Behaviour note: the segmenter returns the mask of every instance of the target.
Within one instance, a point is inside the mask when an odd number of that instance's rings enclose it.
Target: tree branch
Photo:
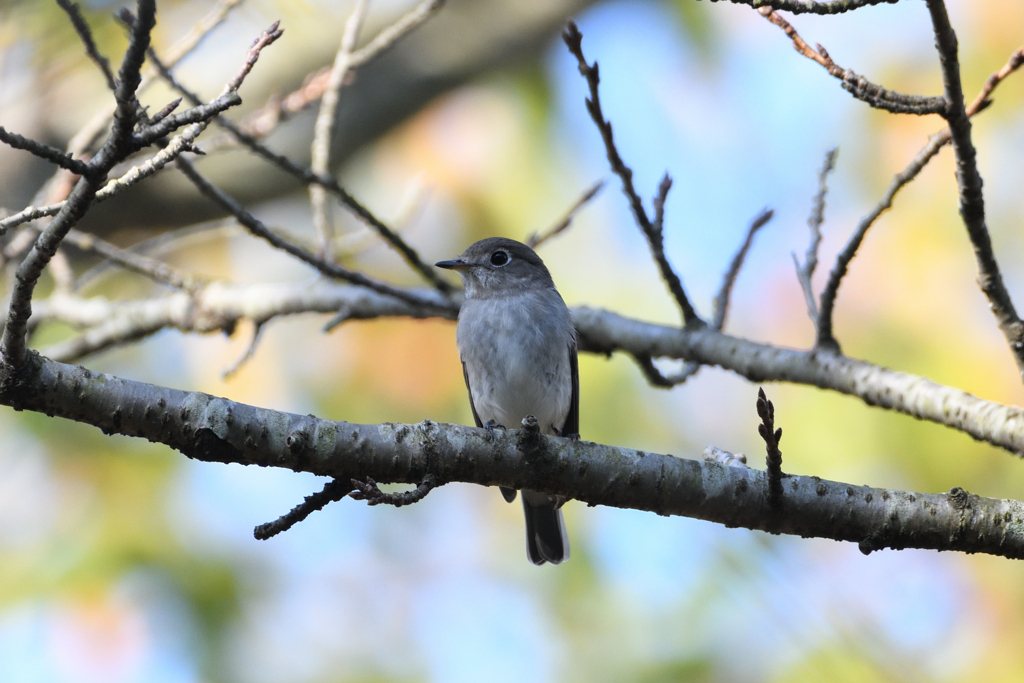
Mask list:
[[[86,48],[86,52],[90,59],[98,66],[104,77],[108,88],[112,91],[116,91],[117,83],[108,60],[100,52],[94,41],[91,30],[81,13],[78,5],[67,0],[57,0],[57,4],[67,13],[72,24]]]
[[[828,191],[827,182],[828,175],[834,170],[838,149],[834,148],[827,152],[821,169],[818,175],[818,191],[814,199],[808,222],[810,233],[810,242],[805,254],[804,265],[800,264],[795,252],[792,254],[798,279],[804,294],[809,316],[816,329],[818,328],[818,313],[814,298],[812,278],[818,262],[818,251],[822,238],[821,227],[824,221],[825,199]]]
[[[895,196],[903,187],[911,182],[951,139],[950,129],[946,128],[932,136],[907,167],[895,175],[882,198],[861,220],[844,248],[839,255],[821,295],[821,305],[817,325],[817,335],[816,346],[838,348],[832,328],[833,309],[840,284],[869,229],[882,213],[890,209]],[[1024,64],[1024,46],[1013,53],[1006,64],[998,71],[990,75],[981,91],[965,112],[971,117],[985,110],[991,102],[988,98],[999,83]]]
[[[321,98],[320,108],[314,124],[314,132],[311,148],[311,171],[319,175],[327,174],[329,170],[329,155],[340,90],[346,77],[349,73],[351,56],[368,8],[369,0],[356,0],[354,8],[344,26],[342,39]],[[314,232],[317,238],[317,258],[326,259],[334,252],[330,247],[333,241],[334,230],[329,211],[325,189],[319,185],[310,185],[309,190]]]
[[[1024,409],[984,400],[958,389],[842,355],[781,348],[720,333],[710,328],[690,329],[648,323],[596,308],[581,307],[573,309],[581,351],[607,355],[619,351],[640,359],[665,358],[721,367],[756,383],[783,382],[812,386],[859,398],[867,404],[943,425],[1014,453],[1024,454]],[[456,309],[441,309],[442,295],[430,289],[410,290],[415,297],[435,297],[437,306],[419,306],[365,289],[322,281],[313,284],[235,285],[214,282],[191,292],[176,292],[151,300],[122,303],[57,295],[38,303],[35,321],[58,320],[72,326],[91,328],[83,335],[44,349],[45,355],[66,361],[141,338],[166,327],[201,333],[230,330],[241,320],[269,320],[278,316],[314,312],[332,315],[343,309],[350,320],[396,317],[456,319]]]
[[[946,115],[956,161],[957,179],[960,195],[960,212],[975,252],[979,273],[978,282],[990,305],[1017,365],[1022,380],[1024,380],[1024,323],[1020,320],[1002,278],[985,221],[985,211],[981,177],[977,167],[976,152],[971,139],[971,121],[965,106],[960,75],[957,40],[942,0],[926,0],[933,26],[942,69],[945,95],[950,107]]]
[[[564,231],[571,225],[575,215],[603,189],[606,182],[602,179],[595,183],[582,194],[559,221],[547,230],[541,233],[533,233],[526,241],[527,246],[533,249]]]
[[[664,280],[681,310],[684,324],[703,325],[702,321],[689,301],[679,277],[668,262],[664,252],[664,239],[662,227],[664,203],[671,185],[671,178],[666,174],[661,182],[655,202],[655,221],[649,218],[641,200],[634,187],[632,180],[633,171],[625,165],[616,147],[610,122],[605,119],[602,111],[598,86],[600,80],[597,62],[592,65],[587,62],[582,51],[582,35],[574,22],[569,21],[562,36],[571,54],[577,59],[579,71],[589,85],[590,97],[586,102],[587,110],[600,132],[612,170],[620,179],[635,219],[646,239]]]
[[[896,4],[897,0],[832,0],[825,2],[810,0],[728,0],[735,4],[744,4],[756,9],[767,8],[786,11],[796,14],[834,15],[866,7],[884,4]]]
[[[791,474],[786,479],[786,515],[772,515],[763,471],[536,434],[530,461],[521,456],[521,430],[498,431],[490,438],[486,430],[439,423],[360,425],[263,409],[196,392],[186,392],[132,381],[58,363],[32,353],[18,385],[7,384],[0,393],[1,403],[91,424],[106,432],[141,437],[167,445],[196,460],[280,467],[345,481],[367,477],[384,482],[442,485],[453,481],[525,489],[566,496],[586,503],[693,517],[734,527],[855,542],[866,552],[887,548],[918,548],[986,553],[1011,558],[1024,558],[1024,503],[978,497],[956,488],[946,494],[924,494],[857,486]]]
[[[74,158],[57,149],[34,140],[8,131],[0,125],[0,141],[13,148],[27,151],[36,156],[78,175],[84,175],[90,171],[86,162]]]
[[[873,107],[894,113],[906,113],[918,115],[945,114],[948,101],[943,97],[936,97],[909,95],[885,89],[851,70],[842,68],[834,62],[824,47],[818,44],[816,50],[806,43],[791,24],[770,7],[760,7],[759,13],[784,31],[791,40],[797,52],[823,66],[828,73],[842,82],[842,87],[855,97]]]
[[[408,291],[318,258],[312,253],[286,240],[272,231],[245,209],[236,201],[200,175],[193,165],[182,157],[177,160],[178,167],[200,192],[215,202],[234,217],[254,235],[268,242],[272,246],[285,252],[308,264],[327,276],[343,280],[402,300],[415,305],[437,306],[436,300],[417,296]],[[455,304],[447,303],[443,308],[450,308]]]
[[[256,136],[247,133],[224,117],[216,117],[215,122],[228,131],[242,144],[261,157],[308,185],[318,185],[330,192],[361,220],[372,228],[394,248],[410,266],[442,293],[449,294],[454,291],[451,285],[426,263],[422,260],[417,251],[409,245],[393,230],[386,225],[342,187],[333,176],[318,174],[269,149],[258,140]],[[193,103],[199,103],[198,95],[183,86],[152,52],[151,59],[165,80]],[[4,223],[0,221],[0,229]]]

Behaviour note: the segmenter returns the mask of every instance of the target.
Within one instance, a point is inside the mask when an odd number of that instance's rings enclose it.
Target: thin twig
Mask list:
[[[950,129],[946,128],[931,136],[926,144],[906,167],[893,178],[879,202],[862,218],[847,244],[839,254],[820,298],[821,305],[817,323],[816,346],[820,348],[827,347],[838,351],[839,347],[833,333],[833,309],[840,284],[869,229],[883,212],[890,208],[897,193],[906,185],[913,181],[923,169],[951,139]],[[986,109],[992,101],[988,97],[1002,81],[1024,64],[1024,46],[1011,55],[1006,64],[999,70],[990,75],[980,93],[966,110],[967,115],[972,117]]]
[[[1012,54],[1005,65],[998,71],[990,75],[982,89],[971,104],[966,109],[968,116],[972,116],[986,106],[989,101],[989,97],[994,90],[1005,78],[1018,69],[1024,64],[1024,45]]]
[[[172,140],[158,153],[146,161],[132,168],[117,179],[111,181],[96,194],[95,201],[102,201],[162,169],[183,152],[193,149],[192,143],[219,112],[240,102],[237,90],[256,62],[262,49],[276,41],[283,33],[275,22],[257,38],[247,52],[243,65],[233,78],[227,83],[219,96],[207,105],[195,98],[195,108],[181,114],[179,118],[167,117],[176,121],[192,120],[202,114],[205,118],[192,124]],[[63,206],[61,202],[42,207],[28,207],[20,212],[0,221],[0,236],[11,228],[28,221],[57,214]],[[121,153],[126,155],[140,146],[154,142],[157,134],[163,133],[165,121],[135,136],[128,132],[128,139],[122,143]],[[123,18],[130,25],[134,25],[136,18],[124,14]]]
[[[435,477],[431,474],[427,474],[423,479],[414,489],[402,492],[388,493],[381,491],[374,480],[368,476],[365,482],[352,478],[351,483],[355,490],[348,495],[355,500],[365,500],[369,506],[384,504],[399,507],[416,503],[423,499],[437,485]]]
[[[181,127],[194,123],[202,123],[204,128],[208,125],[210,120],[224,111],[241,103],[241,98],[234,89],[224,93],[209,103],[199,105],[178,114],[164,114],[161,110],[162,117],[157,121],[143,127],[137,134],[133,136],[132,143],[135,148],[139,149],[164,138],[173,131]]]
[[[713,311],[711,327],[718,331],[722,331],[726,319],[730,300],[731,292],[739,272],[752,245],[755,234],[770,221],[774,214],[773,210],[765,208],[750,223],[744,241],[733,257],[728,268],[725,273],[720,288],[713,301]]]
[[[319,258],[314,254],[294,244],[278,235],[247,211],[235,200],[200,175],[192,163],[183,158],[177,158],[178,167],[200,192],[211,199],[233,216],[254,235],[263,239],[275,247],[292,255],[330,277],[346,281],[399,299],[416,305],[425,305],[435,309],[439,307],[437,303],[391,285]]]
[[[956,161],[956,174],[959,191],[960,212],[973,247],[978,266],[978,282],[990,305],[1017,365],[1020,376],[1024,380],[1024,324],[1019,317],[1001,275],[986,224],[982,179],[977,166],[976,151],[971,140],[971,122],[965,106],[959,67],[957,38],[951,26],[944,2],[940,0],[925,0],[931,16],[942,71],[945,96],[948,102],[947,120]]]
[[[808,221],[810,240],[805,255],[804,264],[800,264],[795,252],[791,253],[796,267],[796,275],[804,294],[809,317],[817,329],[818,313],[813,291],[812,278],[818,263],[818,252],[822,238],[821,227],[824,221],[825,200],[828,192],[827,180],[828,176],[834,169],[839,148],[833,148],[827,152],[821,169],[818,174],[818,190],[812,203],[812,208]]]
[[[825,48],[818,44],[816,50],[806,43],[788,21],[787,21],[770,6],[763,6],[758,10],[760,14],[783,30],[791,40],[797,52],[823,66],[828,73],[842,82],[842,87],[855,97],[874,107],[894,113],[907,113],[919,115],[936,114],[944,114],[946,109],[946,99],[942,97],[935,97],[908,95],[886,89],[869,81],[864,77],[850,70],[838,66],[829,55]]]
[[[253,332],[244,352],[227,368],[221,374],[222,380],[228,380],[238,372],[248,360],[252,358],[262,337],[265,326],[268,321],[262,320],[253,320]]]
[[[812,0],[728,0],[733,3],[747,5],[756,9],[763,8],[772,8],[798,14],[834,15],[847,12],[866,7],[884,4],[895,4],[899,0],[829,0],[824,2]]]
[[[778,446],[782,435],[782,428],[774,428],[774,407],[772,402],[767,399],[764,390],[759,387],[756,405],[757,413],[762,422],[758,426],[758,432],[766,444],[766,456],[768,497],[769,507],[776,511],[781,509],[783,500],[782,469],[781,471],[782,453]]]
[[[542,233],[534,233],[526,240],[526,244],[532,249],[536,249],[539,245],[556,236],[565,230],[570,226],[578,211],[581,209],[601,191],[605,185],[605,180],[603,179],[595,183],[583,193],[564,215],[560,221]]]
[[[194,25],[191,31],[173,45],[164,58],[165,63],[171,68],[194,50],[210,32],[223,22],[229,11],[244,0],[221,0],[206,16]],[[113,106],[99,110],[72,138],[68,144],[68,152],[74,156],[82,156],[97,143],[99,137],[107,127],[113,112]],[[154,74],[144,76],[137,92],[143,92],[154,80]]]
[[[45,144],[9,131],[0,126],[0,141],[13,148],[27,151],[36,156],[59,166],[78,175],[85,175],[89,169],[87,163],[79,159],[75,159],[61,151]]]
[[[67,0],[57,0],[57,4],[67,13],[72,24],[86,48],[86,52],[89,57],[100,69],[105,79],[108,88],[113,92],[116,87],[116,81],[108,59],[100,53],[93,38],[91,29],[81,13],[78,5]]]
[[[238,229],[237,221],[233,217],[190,225],[182,228],[161,233],[151,238],[121,250],[130,254],[153,258],[153,254],[161,253],[171,246],[200,234],[218,231],[227,228]],[[79,291],[87,287],[97,279],[101,277],[116,265],[113,261],[105,260],[91,267],[79,276],[73,286],[73,291]],[[161,262],[158,258],[154,261]]]
[[[350,69],[350,59],[369,6],[369,0],[356,0],[355,6],[344,26],[342,39],[321,98],[321,104],[314,126],[314,132],[311,148],[311,171],[319,175],[327,174],[330,167],[330,150],[340,91]],[[317,241],[317,256],[322,259],[328,258],[334,232],[325,189],[318,185],[309,185],[314,233]]]
[[[436,272],[436,270],[422,260],[417,251],[346,191],[332,176],[316,174],[292,161],[283,155],[277,154],[262,144],[254,137],[244,132],[224,117],[216,117],[216,123],[227,130],[243,144],[263,158],[307,184],[316,184],[325,188],[334,195],[353,213],[378,233],[403,257],[406,262],[434,287],[447,296],[452,293],[453,287]],[[198,101],[198,96],[178,82],[170,71],[163,67],[157,57],[151,53],[150,58],[160,71],[163,78],[174,88],[194,102]],[[4,221],[0,221],[0,228],[4,226]]]
[[[176,289],[191,290],[202,282],[194,276],[181,273],[166,263],[153,258],[120,248],[113,244],[94,235],[81,232],[72,228],[65,237],[65,242],[70,244],[83,251],[94,253],[133,272],[140,274],[160,283],[168,285]]]
[[[349,59],[349,69],[354,69],[372,60],[386,51],[407,34],[424,23],[443,6],[446,0],[424,0],[396,21],[383,29],[365,45],[352,53]]]
[[[283,123],[321,98],[330,78],[331,67],[322,67],[306,76],[299,88],[284,96],[274,98],[260,109],[247,116],[239,126],[241,130],[257,139],[263,138]],[[443,6],[445,0],[424,0],[395,22],[383,29],[366,45],[352,53],[349,63],[350,71],[360,67],[382,54],[408,33],[421,25],[435,12]],[[211,148],[217,148],[222,142],[211,142]]]
[[[301,522],[313,512],[321,509],[331,502],[339,501],[355,489],[350,485],[344,484],[338,480],[332,480],[319,492],[306,497],[303,502],[284,515],[274,521],[257,526],[254,530],[254,537],[258,540],[267,540]]]
[[[765,209],[754,218],[748,228],[744,241],[733,257],[723,277],[722,283],[714,301],[711,328],[717,331],[722,331],[726,320],[731,292],[740,270],[752,244],[755,234],[773,218],[773,210]],[[665,374],[654,364],[653,357],[649,354],[634,354],[634,359],[650,384],[657,387],[668,388],[684,383],[701,369],[702,364],[688,360],[678,372]]]
[[[574,22],[569,21],[562,35],[569,50],[577,60],[580,73],[585,79],[589,87],[590,96],[586,101],[587,110],[600,132],[612,170],[620,179],[635,219],[646,238],[666,284],[681,310],[684,324],[703,324],[688,299],[679,276],[673,270],[664,253],[664,237],[661,228],[664,198],[671,186],[671,180],[666,173],[659,188],[660,210],[656,201],[656,220],[652,223],[633,185],[631,169],[625,165],[615,145],[611,124],[605,119],[601,106],[598,86],[600,81],[597,62],[592,65],[587,62],[582,51],[582,35]]]
[[[135,93],[140,81],[140,72],[155,22],[155,0],[138,0],[139,19],[130,34],[129,43],[120,68],[114,96],[117,103],[111,133],[101,149],[88,163],[89,169],[76,184],[58,215],[39,236],[28,255],[19,266],[10,298],[7,320],[0,343],[0,354],[9,371],[22,366],[26,357],[26,337],[28,321],[31,315],[31,301],[35,286],[44,269],[53,257],[65,235],[87,212],[98,189],[109,170],[129,152],[132,134],[138,109]]]

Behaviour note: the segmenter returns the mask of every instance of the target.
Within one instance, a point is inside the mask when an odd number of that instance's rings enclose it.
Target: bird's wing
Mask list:
[[[561,430],[561,435],[567,437],[574,436],[579,437],[579,385],[578,362],[577,344],[574,340],[568,347],[572,388],[569,411]]]
[[[477,427],[482,429],[483,424],[478,414],[473,401],[473,397],[468,375],[468,371],[465,362],[462,360],[462,364],[464,379],[467,389],[471,410]]]
[[[472,391],[469,380],[468,373],[465,362],[462,362],[464,379],[466,384],[471,409],[477,428],[483,428],[484,426],[478,414],[473,401]],[[504,487],[499,487],[505,500],[510,503],[516,499],[517,493],[516,489]]]

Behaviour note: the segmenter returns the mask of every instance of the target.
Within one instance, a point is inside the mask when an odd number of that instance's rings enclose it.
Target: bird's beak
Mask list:
[[[462,270],[467,269],[472,265],[460,258],[442,261],[435,263],[436,267],[454,270]]]

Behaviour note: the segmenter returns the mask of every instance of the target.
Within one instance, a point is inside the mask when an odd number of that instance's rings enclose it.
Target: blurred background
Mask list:
[[[449,681],[1018,681],[1024,679],[1024,568],[1008,560],[920,551],[861,554],[853,544],[782,537],[630,511],[566,505],[573,559],[560,567],[533,567],[525,558],[521,510],[486,488],[450,484],[405,509],[338,502],[270,542],[254,541],[251,529],[280,515],[324,483],[309,474],[193,462],[164,447],[103,434],[90,426],[0,409],[0,680],[21,683]],[[343,92],[335,155],[341,181],[433,262],[491,234],[521,239],[554,223],[592,182],[608,177],[606,189],[540,251],[566,300],[674,325],[678,316],[628,210],[582,102],[586,88],[558,35],[567,17],[576,17],[588,59],[600,61],[604,107],[642,196],[649,199],[666,170],[676,181],[666,207],[667,252],[703,315],[751,218],[765,206],[775,209],[736,285],[727,332],[784,346],[807,347],[814,339],[790,256],[808,246],[807,218],[825,151],[835,146],[817,290],[850,232],[941,123],[938,117],[889,116],[854,100],[821,67],[796,54],[784,34],[748,7],[690,1],[452,1],[429,24],[365,70]],[[357,422],[436,420],[472,424],[450,321],[349,322],[325,335],[325,317],[309,315],[271,321],[253,358],[227,381],[221,375],[245,351],[251,332],[191,337],[172,331],[84,360],[90,368],[283,410]],[[846,353],[1014,405],[1024,400],[1018,375],[975,280],[977,268],[959,216],[952,155],[947,147],[872,228],[839,292],[835,331]],[[787,472],[875,486],[937,493],[958,485],[980,495],[1024,499],[1024,462],[942,427],[867,407],[855,399],[806,387],[771,385]],[[580,357],[582,438],[694,458],[709,444],[744,453],[763,468],[754,409],[757,386],[714,367],[670,391],[650,388],[629,358]],[[110,98],[61,11],[48,0],[4,0],[0,6],[0,126],[62,146]],[[210,227],[161,254],[183,270],[238,282],[312,282],[313,272],[226,224],[173,170],[94,210],[85,226],[124,246],[199,221]],[[237,70],[246,46],[272,21],[280,18],[286,35],[266,52],[242,90],[242,117],[332,60],[350,6],[345,2],[248,0],[180,66],[178,77],[211,98]],[[922,2],[901,2],[830,18],[798,16],[791,21],[809,43],[821,42],[839,64],[898,91],[938,95],[942,88],[927,10]],[[974,126],[993,242],[1010,290],[1024,306],[1024,73],[1004,82]],[[1024,5],[1013,0],[949,1],[968,98],[1024,41]],[[200,168],[271,224],[311,240],[308,193],[252,156],[233,151],[200,160]],[[394,255],[338,209],[344,263],[398,282],[416,282]],[[51,169],[24,153],[0,147],[0,205],[14,212],[30,202]],[[209,11],[210,3],[166,0],[160,3],[155,45],[164,50]],[[100,47],[117,63],[126,41],[111,16],[120,3],[85,0]],[[82,294],[116,298],[156,296],[163,291],[138,277],[109,271]],[[273,132],[269,146],[307,161],[314,107]],[[372,2],[364,39],[412,5],[396,0]],[[172,95],[155,86],[144,99],[158,110]],[[70,334],[46,327],[34,342],[40,346]]]

